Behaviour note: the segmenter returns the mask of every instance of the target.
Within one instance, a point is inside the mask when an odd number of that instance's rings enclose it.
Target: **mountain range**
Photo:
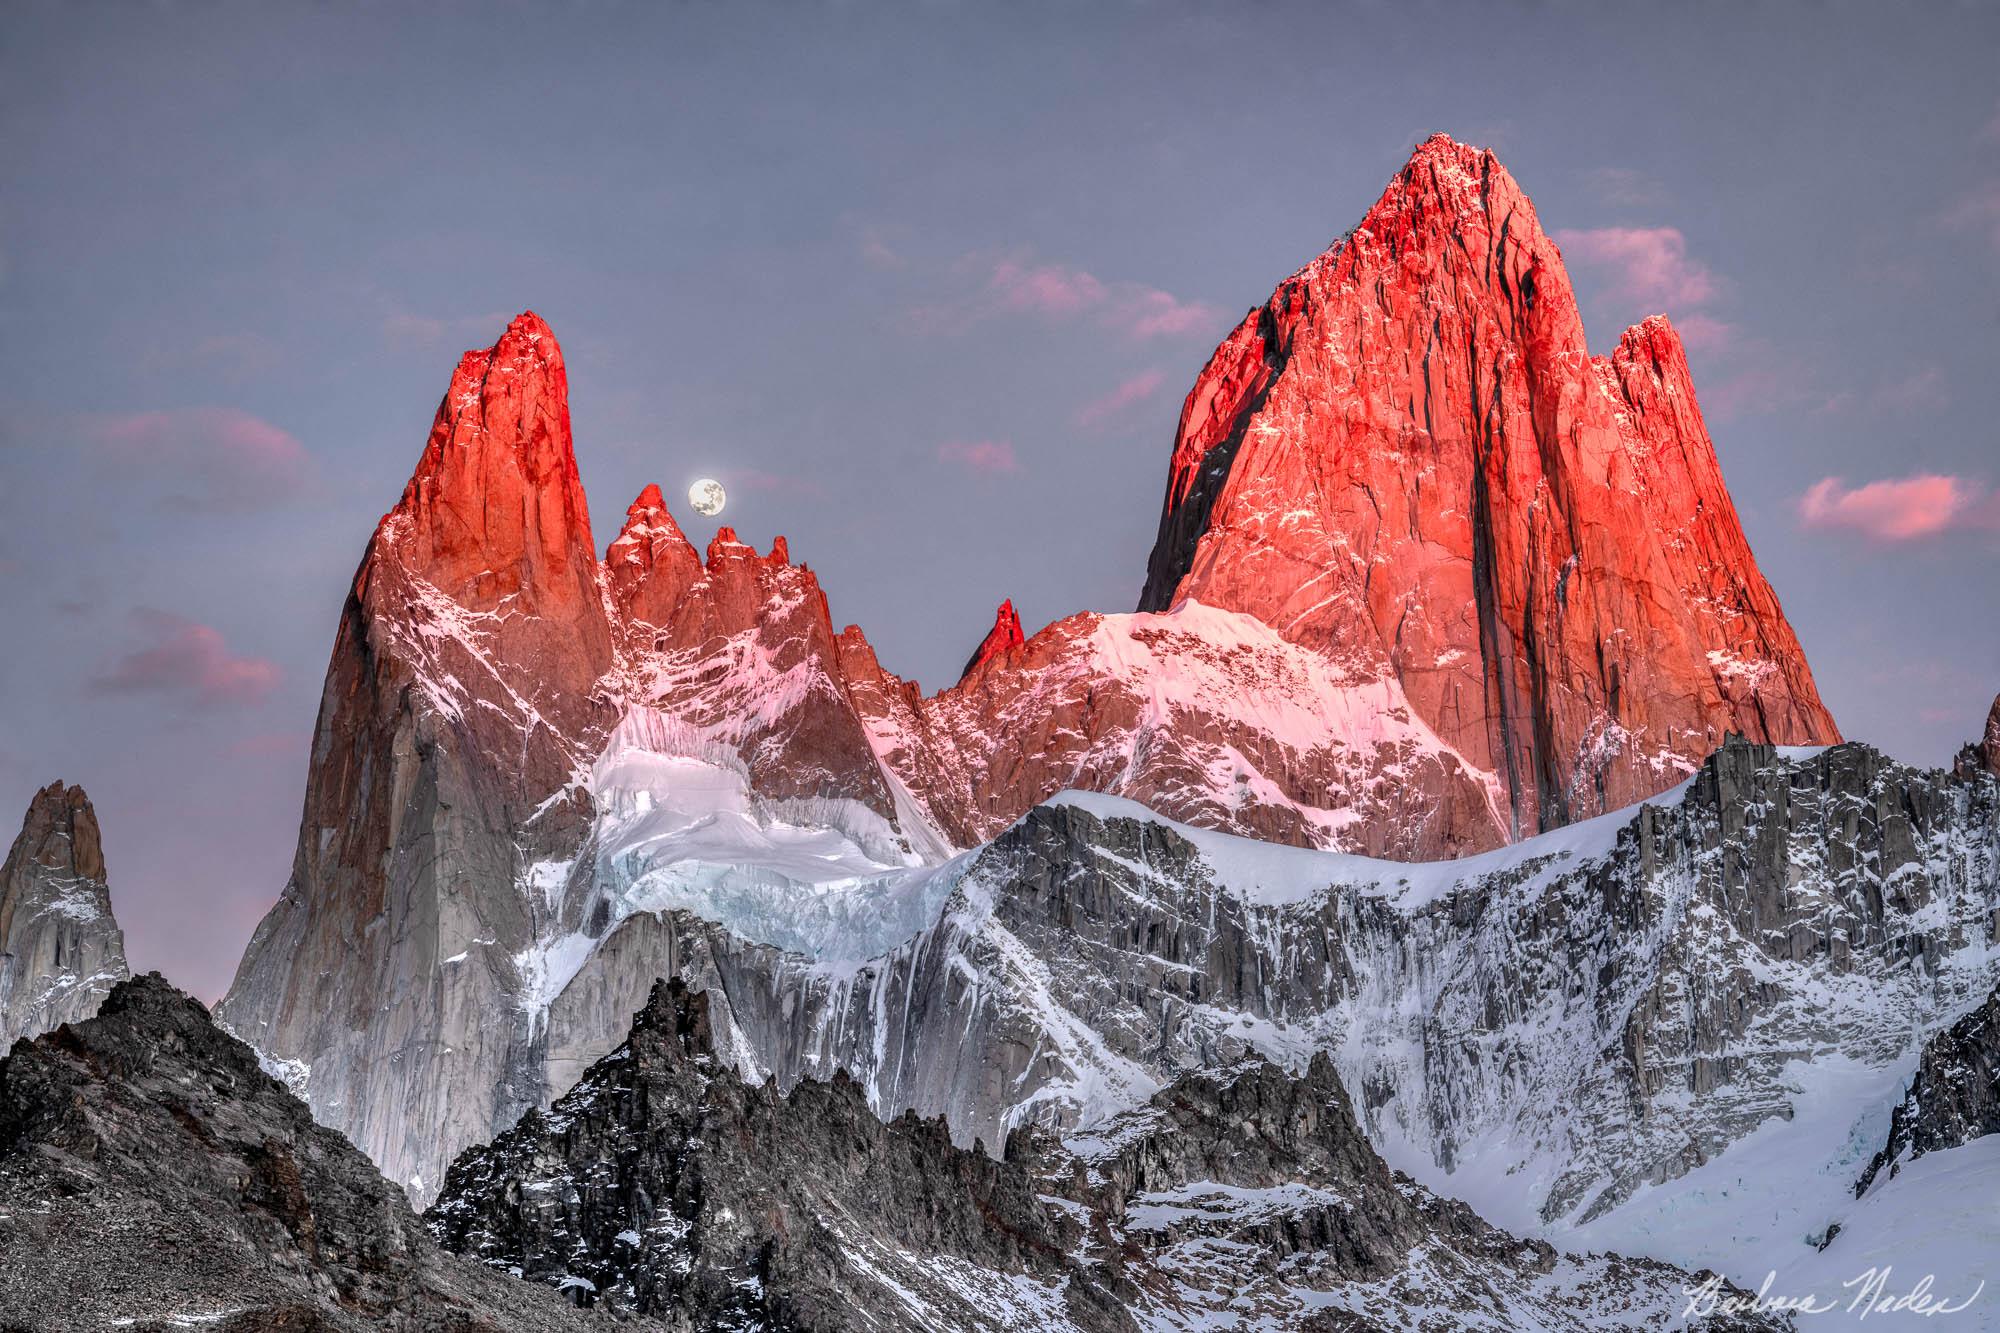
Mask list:
[[[1951,773],[1916,770],[1842,738],[1736,516],[1675,329],[1656,315],[1592,356],[1558,247],[1492,154],[1435,135],[1421,145],[1358,224],[1251,310],[1211,356],[1181,408],[1156,539],[1135,611],[1073,614],[1028,634],[1008,601],[954,683],[932,694],[886,669],[780,537],[761,553],[725,526],[699,551],[649,485],[600,556],[574,454],[563,351],[532,312],[458,363],[409,483],[368,542],[338,625],[315,729],[294,866],[199,1046],[233,1069],[232,1034],[280,1084],[241,1094],[300,1131],[293,1096],[430,1212],[418,1286],[449,1306],[471,1287],[434,1242],[593,1306],[682,1327],[1369,1327],[1386,1301],[1425,1327],[1660,1327],[1697,1269],[1754,1290],[1767,1270],[1831,1285],[1925,1218],[1941,1295],[1972,1289],[2000,1242],[2000,1221],[1951,1192],[1953,1172],[2000,1180],[1990,1011],[2000,968],[2000,708]],[[60,784],[39,796],[7,866],[0,938],[44,920],[0,983],[9,1036],[59,1030],[0,1068],[9,1090],[125,975],[118,939],[67,925],[110,915],[88,802]],[[196,1020],[135,981],[119,1003],[182,1031]]]

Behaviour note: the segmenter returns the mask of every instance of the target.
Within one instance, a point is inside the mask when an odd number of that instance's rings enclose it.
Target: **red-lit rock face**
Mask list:
[[[1020,620],[1011,602],[1008,598],[1002,602],[997,611],[994,625],[971,656],[961,674],[962,680],[987,661],[1023,643],[1024,637]]]
[[[628,512],[627,525],[606,556],[614,600],[623,615],[621,679],[627,704],[649,707],[688,731],[691,744],[730,749],[744,764],[752,791],[776,799],[842,798],[855,800],[894,822],[894,802],[863,725],[849,697],[826,599],[810,569],[791,565],[783,536],[762,556],[739,540],[733,528],[721,527],[701,560],[666,512],[656,486],[648,486]]]
[[[1190,601],[1246,612],[1354,674],[1396,680],[1415,714],[1471,765],[1496,775],[1506,791],[1509,838],[1635,801],[1666,787],[1733,730],[1760,742],[1813,743],[1839,739],[1794,636],[1748,548],[1700,415],[1679,339],[1662,316],[1627,331],[1610,358],[1591,357],[1560,255],[1515,182],[1490,155],[1437,136],[1423,145],[1354,232],[1284,283],[1219,348],[1186,400],[1141,609]]]

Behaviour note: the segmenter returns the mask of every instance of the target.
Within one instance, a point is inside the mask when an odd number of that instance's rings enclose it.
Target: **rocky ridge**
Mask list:
[[[1601,1255],[1581,1260],[1508,1236],[1390,1172],[1361,1135],[1340,1082],[1323,1056],[1296,1078],[1263,1061],[1182,1080],[1092,1137],[1067,1146],[1042,1133],[1013,1135],[1003,1160],[953,1147],[943,1124],[906,1115],[884,1126],[851,1080],[803,1081],[787,1095],[741,1082],[718,1053],[707,1000],[676,982],[657,985],[625,1041],[550,1109],[455,1163],[426,1222],[442,1244],[561,1291],[579,1304],[651,1315],[676,1328],[852,1329],[861,1327],[1115,1329],[1190,1328],[1222,1318],[1259,1327],[1465,1329],[1633,1327],[1669,1320],[1693,1278],[1677,1269]]]
[[[1985,1003],[1927,1041],[1904,1099],[1894,1111],[1886,1144],[1874,1157],[1856,1185],[1856,1195],[1864,1195],[1885,1169],[1892,1178],[1905,1162],[1930,1152],[1959,1146],[1986,1135],[2000,1134],[2000,986],[1996,986]]]
[[[113,915],[96,813],[82,788],[57,781],[40,790],[31,801],[21,829],[0,869],[0,1052],[15,1042],[91,1016],[110,988],[128,975],[122,934]]]
[[[1738,1143],[1809,1110],[1858,1144],[1883,1131],[1903,1060],[1990,991],[2000,964],[2000,787],[1899,766],[1861,744],[1788,754],[1736,740],[1661,801],[1455,864],[1411,866],[1260,844],[1170,823],[1129,802],[1078,793],[1037,809],[976,855],[953,863],[935,923],[874,960],[823,962],[756,943],[685,910],[634,913],[615,926],[549,1007],[550,1070],[580,1071],[611,1048],[598,1035],[645,999],[645,977],[681,976],[712,994],[721,1047],[746,1076],[787,1086],[847,1070],[881,1114],[945,1114],[959,1143],[998,1143],[1021,1126],[1090,1127],[1142,1103],[1180,1074],[1261,1055],[1297,1070],[1329,1051],[1369,1134],[1396,1166],[1519,1231],[1605,1244],[1644,1226],[1655,1194],[1725,1158]],[[1848,1194],[1863,1163],[1826,1160],[1813,1168],[1825,1196],[1794,1190],[1801,1239]],[[1841,1083],[1814,1093],[1798,1080],[1806,1066],[1842,1070]],[[1713,1234],[1739,1224],[1716,1209]]]
[[[1996,697],[1987,717],[1983,734],[1980,740],[1965,744],[1956,758],[1955,769],[1961,776],[1969,778],[1984,774],[2000,777],[2000,697]]]
[[[440,1251],[425,1232],[402,1193],[341,1136],[314,1123],[306,1107],[259,1067],[254,1051],[216,1028],[200,1005],[152,974],[119,982],[97,1016],[18,1044],[0,1066],[0,1327],[36,1331],[213,1327],[225,1333],[379,1329],[461,1333],[604,1327],[544,1292]]]

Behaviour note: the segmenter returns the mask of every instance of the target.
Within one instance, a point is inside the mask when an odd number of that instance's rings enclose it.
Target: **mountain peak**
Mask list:
[[[83,788],[57,780],[38,791],[31,801],[19,840],[29,845],[36,863],[65,875],[100,881],[105,876],[100,834],[94,808]]]
[[[573,453],[565,368],[559,344],[541,317],[529,311],[514,319],[492,348],[467,352],[457,366],[416,469],[385,528],[417,572],[451,596],[476,609],[486,610],[511,597],[524,596],[523,611],[558,611],[581,596],[594,601],[595,552],[587,505]]]
[[[605,562],[613,599],[628,619],[655,625],[667,623],[685,590],[701,576],[702,559],[671,515],[658,484],[648,484],[628,508],[623,526],[606,553]]]
[[[88,1016],[111,986],[127,975],[122,934],[113,916],[96,814],[83,788],[56,781],[38,791],[30,802],[19,833],[0,867],[0,1053],[14,1041]]]
[[[961,674],[962,680],[987,661],[1022,644],[1025,640],[1020,620],[1010,599],[1002,601],[997,610],[994,624],[968,661]]]
[[[1795,638],[1747,545],[1696,403],[1680,337],[1662,315],[1627,329],[1610,358],[1591,358],[1561,254],[1525,194],[1492,154],[1437,135],[1421,144],[1352,233],[1285,282],[1219,346],[1187,399],[1171,456],[1167,495],[1139,609],[1153,612],[1191,601],[1249,615],[1335,662],[1350,679],[1392,682],[1443,747],[1506,796],[1502,836],[1511,839],[1652,795],[1734,730],[1761,741],[1810,744],[1838,739]]]

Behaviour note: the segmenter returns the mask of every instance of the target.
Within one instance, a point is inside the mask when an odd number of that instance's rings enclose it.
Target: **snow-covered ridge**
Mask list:
[[[1852,1183],[1877,1146],[1916,1044],[1990,989],[2000,965],[1990,926],[2000,908],[2000,789],[1897,766],[1862,745],[1786,751],[1734,744],[1662,799],[1462,862],[1417,866],[1259,843],[1163,820],[1138,803],[1095,793],[1063,793],[960,863],[936,920],[912,939],[863,964],[741,951],[729,932],[684,915],[637,913],[607,940],[623,967],[674,969],[714,991],[740,1068],[752,1078],[855,1075],[880,1112],[947,1113],[960,1139],[993,1143],[1029,1121],[1066,1126],[1087,1158],[1092,1127],[1145,1099],[1176,1072],[1262,1054],[1294,1069],[1329,1050],[1374,1141],[1391,1163],[1517,1232],[1723,1270],[1755,1286],[1754,1264],[1797,1265],[1850,1205]],[[574,1061],[599,1055],[573,1038],[610,1005],[612,975],[587,965],[553,1006]],[[1784,1191],[1745,1186],[1744,1164],[1787,1163]]]

